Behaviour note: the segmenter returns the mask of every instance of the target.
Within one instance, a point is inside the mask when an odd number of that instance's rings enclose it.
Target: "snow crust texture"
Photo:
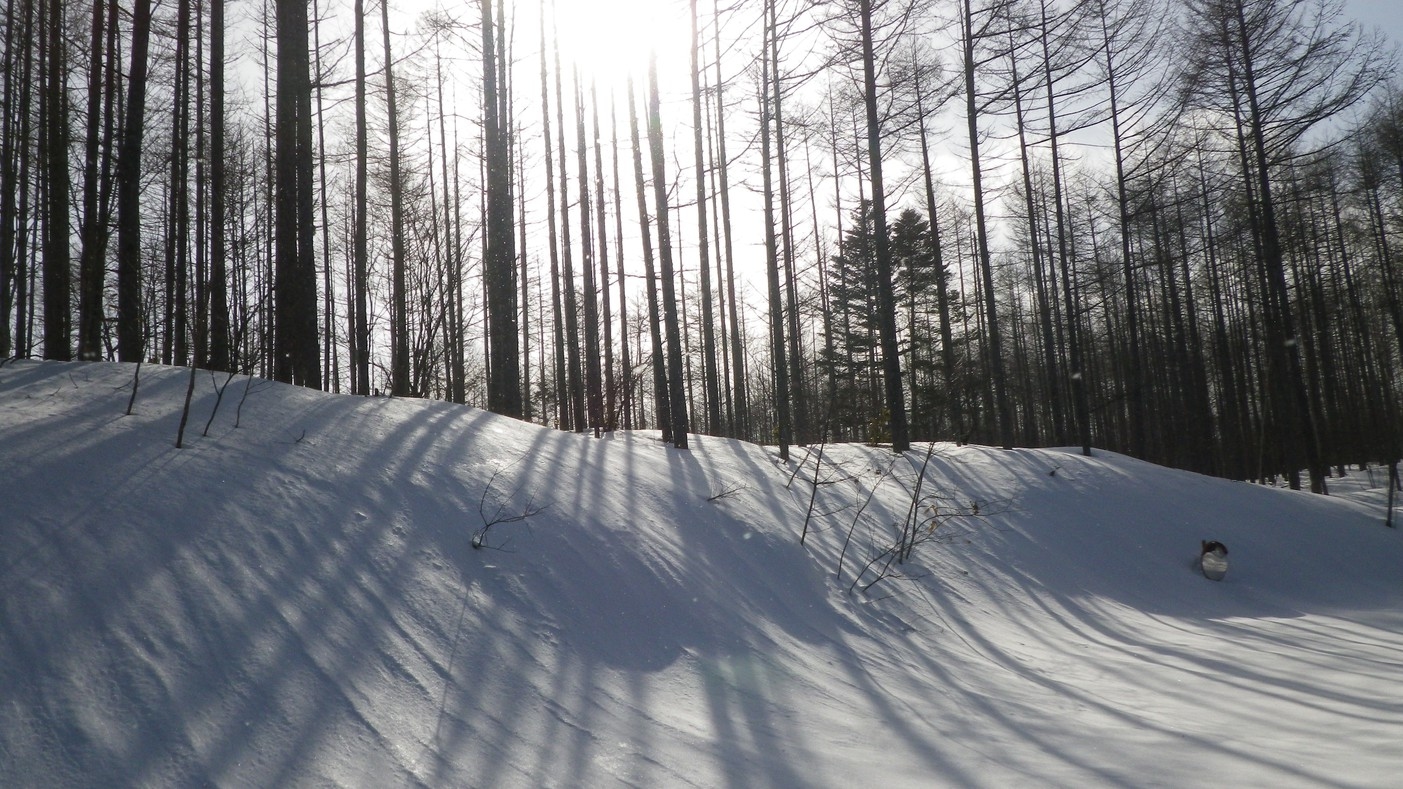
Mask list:
[[[173,447],[189,371],[144,366],[133,415],[126,416],[134,365],[16,362],[0,367],[0,787],[222,786],[472,787],[1397,786],[1403,753],[1403,537],[1384,526],[1380,489],[1357,476],[1328,498],[1200,477],[1106,453],[937,446],[926,467],[914,520],[926,529],[909,562],[886,564],[882,552],[907,517],[925,454],[847,445],[797,450],[787,466],[769,448],[704,436],[680,453],[645,431],[595,438],[554,431],[450,404],[330,395],[236,376],[215,412],[217,378],[199,372],[184,449]],[[1201,539],[1231,545],[1232,571],[1216,584],[1194,569]]]

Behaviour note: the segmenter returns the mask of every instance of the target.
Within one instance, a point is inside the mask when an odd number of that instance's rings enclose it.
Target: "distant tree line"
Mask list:
[[[889,442],[898,452],[926,439],[1108,448],[1169,465],[1240,479],[1282,478],[1323,491],[1333,466],[1400,458],[1398,407],[1403,335],[1403,102],[1390,47],[1343,16],[1337,0],[857,0],[672,3],[691,25],[685,89],[660,78],[656,50],[622,84],[600,83],[588,65],[563,59],[554,0],[471,0],[404,21],[390,0],[130,0],[14,0],[4,6],[0,95],[0,356],[137,360],[256,374],[327,391],[441,398],[577,432],[654,427],[681,449],[693,431],[788,446],[823,441]]]

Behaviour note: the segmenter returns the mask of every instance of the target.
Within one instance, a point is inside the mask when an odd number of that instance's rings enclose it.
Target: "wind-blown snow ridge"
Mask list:
[[[799,473],[756,445],[696,436],[691,452],[672,451],[647,432],[590,439],[443,403],[336,396],[235,377],[204,437],[221,377],[200,373],[184,450],[173,447],[188,371],[144,366],[134,414],[124,417],[133,365],[12,362],[0,371],[0,786],[800,787],[1318,785],[1387,786],[1403,767],[1403,629],[1400,533],[1383,527],[1377,493],[1328,499],[1170,471],[1107,453],[938,447],[922,489],[981,516],[945,523],[896,577],[850,593],[854,574],[905,515],[923,455],[843,445],[825,449],[819,478],[852,478],[821,487],[810,537],[799,544],[816,456],[798,450]],[[1220,584],[1192,572],[1193,550],[1204,537],[1228,543],[1233,566]],[[834,574],[848,529],[853,531],[841,581]]]

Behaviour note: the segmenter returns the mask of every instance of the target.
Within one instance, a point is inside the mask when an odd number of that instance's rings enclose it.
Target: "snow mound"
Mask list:
[[[1383,527],[1378,491],[1332,499],[1200,477],[1105,453],[938,446],[930,457],[856,446],[798,449],[786,465],[768,448],[704,436],[680,453],[645,431],[590,439],[443,403],[329,395],[254,379],[198,373],[183,450],[174,448],[189,371],[145,366],[130,417],[134,365],[10,362],[0,372],[0,786],[597,786],[772,787],[1084,785],[1188,785],[1209,774],[1228,784],[1384,786],[1396,778],[1403,727],[1403,600],[1400,533]],[[917,521],[929,526],[909,563],[885,561],[924,467]],[[1231,545],[1233,570],[1220,584],[1205,580],[1192,566],[1201,538]]]

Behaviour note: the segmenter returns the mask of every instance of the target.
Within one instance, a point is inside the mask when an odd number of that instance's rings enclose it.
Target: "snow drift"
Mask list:
[[[217,379],[200,372],[183,449],[173,448],[189,371],[146,367],[129,417],[133,365],[13,362],[0,371],[0,786],[856,787],[1059,785],[1387,785],[1403,767],[1403,540],[1383,524],[1377,491],[1327,498],[1205,478],[1105,453],[939,446],[926,467],[920,511],[939,525],[906,563],[870,587],[881,560],[853,588],[854,574],[886,547],[907,515],[925,453],[829,446],[815,469],[816,449],[781,465],[765,447],[701,436],[683,453],[642,432],[591,439],[443,403],[336,396],[240,377],[230,381],[215,412]],[[1201,538],[1229,544],[1233,567],[1221,584],[1207,581],[1192,568]],[[811,498],[810,535],[799,542]]]

